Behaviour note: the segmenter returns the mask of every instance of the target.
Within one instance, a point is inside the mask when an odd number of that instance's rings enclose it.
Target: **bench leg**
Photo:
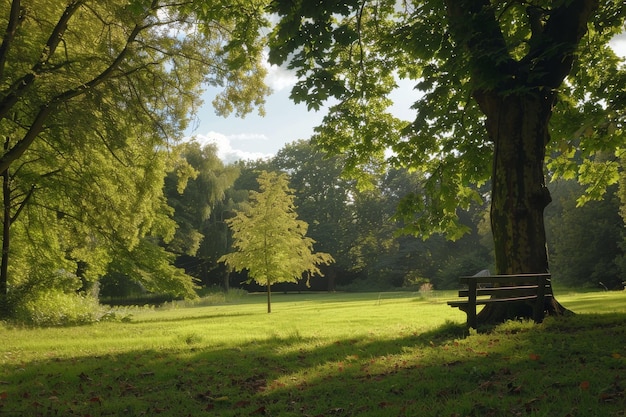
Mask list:
[[[468,302],[467,319],[467,323],[468,327],[476,329],[476,312],[477,286],[476,281],[471,281],[468,286]]]
[[[533,308],[533,319],[535,323],[541,323],[544,318],[545,304],[544,306],[545,300],[545,287],[546,283],[545,281],[545,277],[541,276],[538,280],[537,294],[537,298]]]
[[[472,306],[474,307],[469,307],[467,313],[467,326],[470,328],[476,329],[477,325],[476,324],[476,306]]]

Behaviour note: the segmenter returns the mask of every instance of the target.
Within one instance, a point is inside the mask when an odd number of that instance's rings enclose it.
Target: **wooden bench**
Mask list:
[[[459,296],[467,299],[450,301],[447,304],[460,309],[467,314],[467,326],[476,329],[476,309],[478,305],[485,305],[495,303],[526,302],[531,304],[533,308],[533,320],[538,323],[543,322],[546,297],[552,297],[550,284],[551,276],[548,272],[539,274],[494,275],[484,276],[464,276],[459,279],[467,288],[459,290]]]

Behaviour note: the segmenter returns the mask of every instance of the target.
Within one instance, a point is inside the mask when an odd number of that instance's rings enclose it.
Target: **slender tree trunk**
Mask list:
[[[230,281],[229,283],[230,277],[230,271],[228,270],[227,269],[223,277],[223,282],[225,291],[228,292],[230,289]]]
[[[542,88],[524,94],[500,96],[496,93],[477,93],[476,98],[487,117],[487,129],[494,146],[491,204],[491,225],[495,248],[497,274],[530,273],[542,273],[549,272],[544,220],[544,209],[552,200],[545,184],[544,163],[546,146],[549,141],[548,125],[555,99],[555,94]],[[497,304],[488,305],[478,316],[480,322],[498,322],[517,317],[532,317],[532,308],[524,303],[510,305]],[[562,314],[566,310],[552,297],[548,297],[545,309],[549,314]]]
[[[10,197],[10,179],[9,170],[7,169],[2,173],[3,191],[3,208],[2,231],[2,252],[0,264],[0,318],[8,317],[9,313],[8,290],[8,271],[9,257],[10,237],[11,215],[10,208],[11,204]]]
[[[270,313],[271,313],[271,284],[268,283],[267,288],[267,312]]]

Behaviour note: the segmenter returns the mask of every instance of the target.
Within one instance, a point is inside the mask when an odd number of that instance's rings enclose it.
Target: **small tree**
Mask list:
[[[304,275],[321,274],[317,265],[330,263],[334,261],[331,255],[324,253],[313,253],[313,240],[305,235],[309,226],[306,222],[297,219],[292,191],[289,187],[287,175],[263,171],[258,178],[260,192],[250,191],[250,203],[243,211],[238,211],[235,217],[226,220],[233,233],[233,246],[236,251],[220,257],[220,262],[224,262],[232,269],[238,271],[247,270],[250,278],[259,284],[267,287],[267,301],[268,313],[271,313],[271,284],[281,282],[297,282]]]

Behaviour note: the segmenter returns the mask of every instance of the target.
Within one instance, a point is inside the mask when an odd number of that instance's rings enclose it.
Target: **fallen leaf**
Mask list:
[[[589,381],[582,381],[579,386],[580,389],[583,390],[588,390],[590,386],[590,385]]]
[[[250,413],[250,415],[266,415],[266,410],[265,406],[262,406],[258,408],[257,409]]]
[[[8,393],[6,392],[1,392],[0,395],[0,400],[3,400],[8,398]]]
[[[530,360],[537,361],[540,359],[540,355],[532,353],[529,355],[530,359]]]
[[[621,354],[616,352],[612,354],[612,357],[616,359],[620,359],[621,358]]]
[[[602,402],[607,403],[612,402],[618,399],[621,395],[609,393],[601,393],[599,397],[599,400]]]

